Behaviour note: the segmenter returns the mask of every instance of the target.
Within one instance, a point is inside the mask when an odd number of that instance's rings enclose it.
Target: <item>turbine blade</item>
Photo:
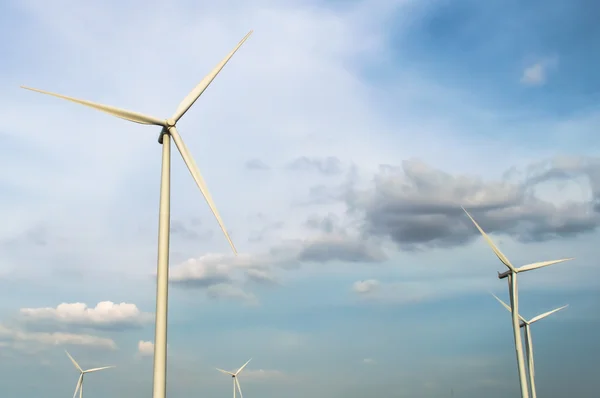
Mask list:
[[[240,384],[237,378],[237,377],[234,379],[240,395],[240,398],[243,398],[243,396]]]
[[[544,313],[537,316],[533,318],[529,321],[530,324],[534,323],[542,319],[559,311],[569,306],[567,305],[560,307],[550,311]]]
[[[89,373],[94,372],[111,368],[115,368],[117,366],[104,366],[106,367],[95,368],[83,371],[85,372],[83,373]]]
[[[171,136],[191,174],[202,193],[213,214],[218,222],[235,255],[237,255],[237,251],[225,227],[223,222],[205,182],[199,170],[199,169],[189,151],[175,127],[170,127],[169,130]]]
[[[529,331],[529,327],[525,327],[524,330],[524,336],[526,352],[527,364],[528,368],[531,369],[531,349]]]
[[[500,261],[510,269],[511,271],[516,272],[515,268],[506,257],[493,242],[491,239],[483,230],[467,211],[462,207],[461,207],[477,228]]]
[[[81,372],[83,372],[82,368],[79,365],[69,353],[65,349],[65,352],[76,368]]]
[[[211,83],[236,52],[244,43],[254,31],[251,30],[238,44],[209,74],[182,100],[172,118],[177,122],[195,102]]]
[[[527,328],[528,329],[528,333],[529,353],[529,363],[531,367],[531,371],[533,376],[535,377],[535,366],[534,361],[533,346],[531,332],[529,325]]]
[[[233,376],[235,375],[234,373],[227,371],[217,368],[215,369],[223,373]]]
[[[532,270],[548,266],[567,261],[575,259],[573,258],[566,258],[564,259],[547,261],[534,263],[525,265],[518,268],[517,267],[517,272],[523,272]]]
[[[83,375],[83,373],[79,375],[78,381],[76,385],[76,388],[74,393],[73,398],[76,398],[77,393],[81,387]]]
[[[512,311],[511,307],[500,299],[495,295],[493,293],[489,293],[501,304],[511,313],[512,313]],[[519,313],[519,317],[522,322],[526,323],[526,321]]]
[[[241,367],[237,370],[235,374],[237,375],[238,374],[243,370],[252,359],[252,358],[250,359]]]
[[[114,116],[137,123],[151,125],[166,126],[165,121],[154,117],[131,111],[120,109],[112,106],[96,103],[90,101],[78,99],[71,97],[42,90],[21,86],[21,88],[49,95],[87,106]]]

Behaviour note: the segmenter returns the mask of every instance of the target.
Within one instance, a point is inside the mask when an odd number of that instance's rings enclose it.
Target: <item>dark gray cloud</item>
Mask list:
[[[225,274],[213,274],[211,275],[204,275],[198,276],[190,275],[185,277],[174,279],[176,278],[171,278],[170,281],[171,284],[186,288],[207,288],[214,285],[222,284],[231,282],[231,278]]]
[[[349,262],[358,262],[371,263],[384,261],[387,257],[381,248],[375,243],[358,238],[353,238],[341,235],[326,235],[314,240],[308,241],[304,244],[297,257],[298,261],[303,262],[311,262],[322,263],[334,261]]]
[[[269,170],[270,166],[258,159],[251,159],[247,161],[246,160],[245,167],[246,169],[251,170]]]
[[[304,225],[310,229],[316,230],[327,233],[332,233],[340,231],[339,218],[335,214],[330,213],[323,217],[315,215],[309,216]]]
[[[322,158],[318,157],[309,157],[303,156],[295,159],[286,166],[287,170],[302,171],[315,171],[324,175],[339,175],[344,171],[340,160],[335,157],[326,157]]]
[[[380,241],[359,233],[352,218],[347,217],[343,218],[333,213],[329,213],[325,215],[310,215],[303,225],[310,230],[319,232],[316,238],[304,241],[301,249],[298,254],[298,262],[325,262],[332,261],[355,262],[365,262],[370,263],[384,261],[387,257],[381,248]]]
[[[463,175],[453,175],[433,168],[417,160],[404,161],[401,167],[382,166],[374,178],[372,186],[368,189],[358,189],[349,184],[344,195],[350,213],[363,217],[362,229],[365,234],[390,238],[403,249],[408,250],[459,245],[476,236],[477,231],[461,209],[463,205],[487,232],[506,233],[520,241],[541,241],[571,236],[595,230],[600,223],[600,214],[595,207],[600,201],[600,161],[592,158],[555,158],[529,166],[523,174],[510,169],[502,180],[486,181],[478,177]],[[540,183],[556,182],[585,176],[593,193],[593,201],[577,200],[556,204],[536,193]]]

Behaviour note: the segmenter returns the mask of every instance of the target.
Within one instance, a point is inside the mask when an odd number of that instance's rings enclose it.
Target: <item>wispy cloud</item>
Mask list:
[[[113,339],[86,334],[81,334],[57,332],[48,333],[46,332],[32,332],[6,326],[0,324],[0,341],[11,344],[12,347],[19,349],[33,349],[41,347],[46,349],[58,345],[67,346],[71,345],[76,346],[85,346],[115,350],[117,346]]]
[[[298,171],[314,171],[324,175],[336,175],[341,174],[343,170],[341,162],[338,158],[332,156],[323,158],[302,156],[295,159],[287,165],[287,170]]]
[[[257,370],[249,369],[243,371],[243,380],[251,382],[279,382],[283,381],[287,382],[295,380],[293,376],[284,372],[280,370],[268,369],[259,369]]]
[[[367,365],[375,365],[376,363],[376,361],[372,358],[365,358],[364,360],[363,358],[363,363]]]
[[[547,81],[549,72],[557,67],[558,63],[558,59],[555,57],[551,58],[547,58],[536,62],[528,66],[524,69],[520,80],[522,84],[532,86],[539,86],[544,85]]]
[[[259,159],[251,159],[247,161],[246,161],[245,165],[246,169],[253,170],[268,170],[271,168],[265,162]]]

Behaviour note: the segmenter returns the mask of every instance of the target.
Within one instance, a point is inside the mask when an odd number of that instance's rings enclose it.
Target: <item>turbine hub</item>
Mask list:
[[[174,127],[176,123],[176,121],[175,120],[170,118],[166,120],[167,127]]]

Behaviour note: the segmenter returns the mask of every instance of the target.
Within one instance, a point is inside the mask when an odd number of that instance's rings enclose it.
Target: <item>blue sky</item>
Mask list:
[[[515,264],[574,256],[576,260],[521,276],[521,314],[527,318],[568,303],[569,308],[533,326],[538,394],[550,398],[562,396],[596,397],[600,384],[593,372],[597,351],[599,272],[597,265],[600,214],[599,99],[597,6],[589,2],[401,0],[342,1],[110,1],[94,4],[66,0],[4,2],[0,9],[1,81],[0,213],[0,389],[7,396],[65,397],[74,390],[77,374],[63,351],[67,348],[83,367],[119,366],[85,378],[86,397],[144,397],[151,393],[157,218],[160,157],[157,128],[132,124],[73,104],[18,88],[26,85],[162,117],[170,115],[181,100],[251,28],[256,31],[177,126],[200,167],[241,256],[234,258],[177,152],[173,151],[171,266],[168,397],[230,395],[230,381],[213,368],[233,369],[253,357],[240,379],[245,396],[334,397],[403,396],[507,397],[519,394],[509,315],[489,294],[490,290],[507,301],[506,284],[495,275],[503,269],[459,207],[465,205]]]

